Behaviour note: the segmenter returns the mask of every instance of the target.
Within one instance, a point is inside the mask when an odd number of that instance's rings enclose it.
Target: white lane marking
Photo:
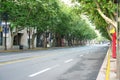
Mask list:
[[[38,72],[30,75],[27,77],[33,77],[43,73],[52,69],[60,66],[61,65],[57,65],[50,67]]]
[[[51,70],[51,68],[47,68],[43,70],[33,74],[29,75],[29,77],[33,77],[38,75],[39,74],[43,73],[49,70]]]
[[[80,55],[81,58],[83,55]]]
[[[67,60],[63,63],[68,63],[74,60],[72,59],[68,59],[70,60]]]

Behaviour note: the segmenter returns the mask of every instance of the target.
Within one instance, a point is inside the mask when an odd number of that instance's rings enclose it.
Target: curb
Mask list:
[[[100,69],[96,80],[105,80],[106,71],[107,63],[107,59],[110,49],[111,48],[109,48],[105,57],[102,65]]]
[[[5,52],[5,53],[12,52],[18,52],[29,51],[42,50],[55,49],[66,48],[70,48],[68,47],[51,47],[49,48],[39,48],[27,49],[19,50],[21,49],[17,49],[9,50],[11,49],[5,50],[0,50],[0,53]]]
[[[0,50],[0,53],[4,52],[2,53],[6,52],[4,53],[11,52],[19,52],[28,51],[41,50],[47,50],[49,48],[36,48],[32,49],[25,49],[21,50],[17,49],[13,50]]]
[[[116,66],[117,62],[116,64],[116,59],[113,59],[111,55],[111,49],[109,46],[109,48],[106,55],[102,65],[100,69],[97,77],[96,80],[116,80],[116,76],[115,69],[116,71]],[[108,66],[108,62],[109,60],[109,64]]]

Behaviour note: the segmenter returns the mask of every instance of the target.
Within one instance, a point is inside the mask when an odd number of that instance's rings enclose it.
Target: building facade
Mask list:
[[[35,48],[36,46],[36,38],[35,36],[34,40],[35,38],[34,43],[33,45],[31,41],[32,41],[32,36],[35,32],[36,34],[36,29],[32,28],[27,29],[29,28],[25,28],[21,30],[16,33],[16,29],[13,29],[11,32],[10,27],[10,23],[7,23],[7,27],[5,23],[6,22],[2,22],[0,28],[0,48],[1,50],[8,49],[20,49],[20,47],[21,45],[23,49],[27,49],[32,47],[30,46],[34,45]],[[12,38],[12,34],[16,34],[15,33],[17,34],[13,37]]]

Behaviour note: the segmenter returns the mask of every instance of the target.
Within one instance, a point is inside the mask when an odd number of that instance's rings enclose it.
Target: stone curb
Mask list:
[[[102,65],[100,69],[96,80],[105,80],[106,73],[107,65],[108,54],[110,51],[110,55],[111,53],[111,49],[109,48],[106,55]],[[110,57],[110,80],[116,80],[116,71],[115,73],[116,67],[116,59],[113,59],[111,55]]]
[[[21,50],[17,49],[11,50],[0,50],[0,53],[4,52],[2,53],[7,52],[5,53],[10,52],[19,52],[28,51],[41,50],[47,50],[49,48],[36,48],[32,49],[25,49]]]

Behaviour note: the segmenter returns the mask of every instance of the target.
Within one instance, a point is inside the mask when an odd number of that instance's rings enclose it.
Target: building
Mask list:
[[[36,29],[32,28],[24,28],[20,29],[20,27],[18,31],[18,28],[14,28],[12,31],[10,28],[10,24],[8,21],[7,26],[7,28],[5,22],[2,22],[0,28],[0,49],[12,49],[10,48],[15,49],[19,49],[21,45],[23,48],[23,49],[27,49],[32,47],[33,44],[35,48],[36,46],[36,37],[34,38],[34,42],[32,45],[32,35],[36,33]]]

